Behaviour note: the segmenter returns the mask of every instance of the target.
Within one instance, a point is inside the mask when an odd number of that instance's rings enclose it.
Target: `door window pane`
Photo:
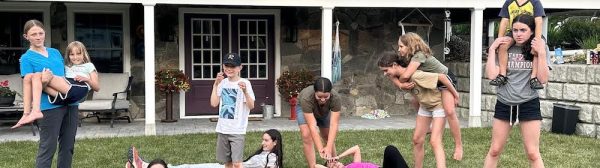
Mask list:
[[[198,51],[202,54],[201,58],[203,62],[194,62],[192,73],[199,73],[199,75],[194,74],[193,76],[195,80],[208,79],[213,79],[216,77],[217,73],[221,71],[221,66],[220,68],[221,61],[222,33],[221,27],[222,21],[220,19],[198,18],[192,20],[192,29],[196,34],[191,34],[192,44],[191,51]],[[202,69],[199,71],[196,69]]]

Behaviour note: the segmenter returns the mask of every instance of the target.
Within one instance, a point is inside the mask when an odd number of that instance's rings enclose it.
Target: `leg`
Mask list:
[[[42,74],[42,82],[48,86],[44,88],[44,92],[45,92],[49,95],[56,96],[58,92],[62,93],[63,94],[67,94],[67,93],[71,87],[71,86],[65,79],[65,78],[58,76],[47,77],[47,75],[46,74]]]
[[[442,93],[442,98],[444,111],[447,119],[452,136],[454,139],[455,146],[454,150],[453,159],[458,160],[462,160],[463,153],[462,140],[460,126],[458,118],[455,109],[455,105],[454,98],[452,94],[449,90],[443,88]]]
[[[316,158],[314,148],[314,143],[311,136],[308,124],[303,124],[299,126],[300,128],[301,135],[302,139],[304,156],[305,156],[308,166],[308,167],[313,168],[316,164]]]
[[[538,57],[536,56],[534,56],[532,62],[532,73],[529,81],[531,89],[543,89],[544,87],[542,83],[538,80],[536,76],[538,67],[537,65],[538,65],[537,61],[539,61]]]
[[[231,144],[231,154],[232,164],[234,168],[241,168],[243,167],[242,162],[244,161],[243,157],[245,140],[245,135],[243,134],[234,134],[232,135],[231,136],[230,142]]]
[[[514,41],[511,37],[510,42],[506,44],[500,45],[498,49],[498,56],[499,72],[498,76],[494,79],[490,81],[490,85],[499,86],[505,85],[508,79],[506,76],[507,75],[508,57],[508,50]]]
[[[31,112],[32,98],[32,80],[33,74],[30,73],[30,74],[25,75],[23,79],[23,106],[24,108],[23,115],[19,120],[17,123],[18,124],[12,127],[12,128],[16,128],[21,126],[23,125],[18,123],[23,123],[23,122]]]
[[[384,155],[383,162],[382,166],[386,168],[388,167],[395,168],[408,168],[408,166],[405,160],[399,151],[395,146],[389,145],[388,145],[385,150]]]
[[[57,167],[71,167],[73,154],[74,154],[74,150],[75,138],[77,130],[78,116],[78,106],[64,106],[68,108],[66,112],[67,113],[64,117],[61,128],[59,138],[59,149],[57,161]]]
[[[435,157],[436,163],[437,168],[445,168],[446,166],[446,162],[444,150],[444,147],[442,143],[443,133],[445,125],[445,118],[443,117],[434,117],[433,119],[432,130],[430,138],[430,143]]]
[[[39,124],[40,128],[40,134],[39,147],[36,159],[36,168],[47,168],[51,167],[52,163],[52,159],[56,150],[58,140],[62,121],[67,112],[67,107],[61,107],[53,109],[42,111],[46,114],[44,118],[40,119]]]
[[[224,164],[224,167],[227,168],[233,168],[233,163],[232,162],[228,162]]]
[[[491,145],[489,150],[485,159],[484,166],[486,168],[493,168],[497,167],[498,161],[501,153],[502,153],[504,146],[505,145],[511,128],[508,121],[502,120],[495,118],[494,117],[493,123]]]
[[[539,150],[539,141],[540,137],[541,121],[539,120],[532,120],[530,121],[522,121],[520,124],[521,133],[523,140],[525,151],[528,157],[530,165],[530,167],[535,168],[543,168],[544,164]]]
[[[25,87],[29,87],[27,83],[31,84],[31,88],[32,92],[30,93],[32,100],[31,98],[31,103],[26,102],[23,104],[31,104],[31,112],[27,115],[27,117],[21,119],[17,124],[10,128],[17,128],[22,126],[28,123],[30,123],[38,119],[39,119],[43,118],[43,114],[41,111],[41,106],[40,108],[41,100],[42,88],[41,77],[41,73],[34,73],[32,74],[31,75],[31,79],[30,83],[29,80],[24,80],[24,93],[25,91]],[[25,97],[23,101],[29,101],[25,99],[29,99]],[[27,95],[29,94],[25,93],[23,94]]]
[[[413,148],[414,162],[415,168],[422,168],[423,166],[424,154],[424,148],[425,136],[430,127],[431,119],[432,118],[428,117],[417,115],[415,129],[413,135]]]

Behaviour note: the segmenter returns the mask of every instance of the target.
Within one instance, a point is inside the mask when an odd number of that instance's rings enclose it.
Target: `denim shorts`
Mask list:
[[[330,113],[332,112],[330,112],[326,113],[326,116],[321,117],[317,117],[315,116],[316,121],[319,128],[329,128],[330,126]],[[298,103],[296,107],[296,119],[299,126],[305,124],[307,124],[304,114],[300,105],[300,103]]]

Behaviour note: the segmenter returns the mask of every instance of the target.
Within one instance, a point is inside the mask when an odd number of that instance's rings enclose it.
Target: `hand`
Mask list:
[[[504,45],[508,44],[511,40],[511,37],[505,36],[504,37],[500,37],[496,39],[490,47],[489,49],[492,51],[495,51],[500,45]]]
[[[80,82],[89,82],[90,79],[79,75],[78,75],[76,76],[75,76],[74,80]]]
[[[217,72],[217,76],[214,84],[217,85],[224,79],[224,73],[223,72],[219,72],[218,74]]]
[[[50,69],[46,68],[44,68],[42,72],[42,77],[45,78],[41,80],[44,81],[50,81],[48,80],[52,79],[53,75],[52,71]]]
[[[455,93],[454,99],[455,105],[458,105],[459,103],[460,97],[459,99],[459,94],[457,93]]]
[[[401,89],[405,90],[409,90],[414,88],[415,84],[414,82],[409,82],[407,83],[402,83],[401,85]]]
[[[332,163],[334,163],[338,161],[339,160],[339,156],[334,156],[336,157],[331,157],[328,159],[327,160]]]
[[[319,154],[322,159],[327,159],[331,156],[328,155],[330,154],[325,151],[327,151],[326,149],[328,148],[321,148],[323,149],[319,150]]]
[[[540,53],[540,51],[545,51],[545,47],[546,43],[545,42],[542,38],[537,37],[533,39],[531,43],[532,51],[532,53]],[[540,54],[536,54],[533,56],[537,56]]]
[[[246,83],[244,82],[239,82],[238,84],[240,88],[243,92],[244,93],[246,93]]]

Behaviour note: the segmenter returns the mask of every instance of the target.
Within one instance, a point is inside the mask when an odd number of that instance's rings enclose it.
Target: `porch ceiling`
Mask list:
[[[222,0],[218,1],[212,0],[52,0],[50,1],[65,2],[83,2],[106,3],[146,3],[169,4],[209,5],[240,6],[274,6],[297,7],[318,7],[323,6],[346,7],[372,7],[393,8],[397,7],[408,8],[500,8],[504,1],[494,0],[421,0],[417,1],[413,0],[372,0],[368,1],[362,0],[304,0],[300,3],[296,0]],[[561,0],[544,0],[543,3],[544,8],[549,9],[597,9],[600,5],[600,1],[596,0],[578,0],[577,3]],[[47,0],[7,0],[10,1],[21,1],[25,2],[30,1],[49,1]]]

